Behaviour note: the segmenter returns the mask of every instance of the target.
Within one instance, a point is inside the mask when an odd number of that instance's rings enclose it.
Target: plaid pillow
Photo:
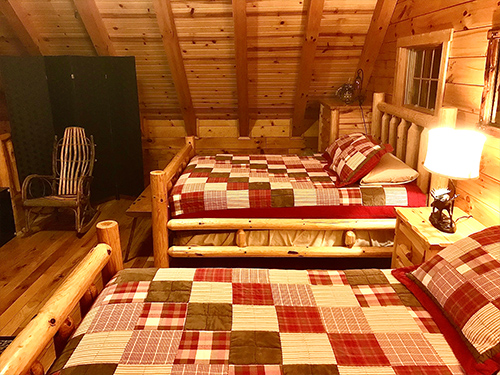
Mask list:
[[[430,297],[448,319],[467,346],[476,362],[482,364],[490,359],[500,364],[500,226],[494,226],[460,240],[446,248],[412,272],[406,275],[412,280]]]
[[[360,133],[353,133],[342,137],[337,140],[331,150],[332,163],[329,168],[336,173],[339,178],[335,187],[340,187],[352,184],[359,180],[372,170],[377,164],[382,156],[389,151],[377,144],[369,137]]]

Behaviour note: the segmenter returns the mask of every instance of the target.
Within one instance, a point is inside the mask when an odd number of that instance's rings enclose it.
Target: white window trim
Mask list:
[[[453,28],[444,30],[410,36],[406,37],[402,37],[397,40],[396,67],[393,91],[393,101],[395,105],[401,106],[405,106],[412,109],[436,115],[442,106],[443,100],[447,67],[453,33]],[[439,76],[439,80],[437,90],[435,110],[428,110],[424,108],[416,106],[404,104],[406,89],[408,54],[409,50],[417,47],[436,46],[442,44],[442,49]]]

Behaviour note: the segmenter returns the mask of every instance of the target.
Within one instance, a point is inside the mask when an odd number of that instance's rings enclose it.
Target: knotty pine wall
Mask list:
[[[263,153],[296,154],[310,154],[317,151],[318,139],[318,124],[316,120],[302,137],[291,137],[290,119],[267,119],[251,120],[250,124],[251,128],[250,137],[246,138],[239,138],[237,120],[197,119],[197,132],[198,138],[196,142],[197,153],[203,155],[212,155],[218,153],[257,154]],[[165,167],[171,159],[184,143],[185,132],[183,120],[173,120],[149,118],[143,118],[141,126],[143,135],[144,167],[146,174],[151,170]],[[339,134],[341,135],[364,130],[360,107],[339,105],[340,111],[340,117]],[[371,107],[363,106],[365,121],[369,130],[371,119]]]
[[[369,90],[374,90],[392,93],[394,77],[397,38],[417,34],[452,28],[454,29],[445,87],[443,106],[453,106],[458,108],[458,126],[470,126],[477,125],[483,86],[487,47],[487,33],[489,29],[500,26],[500,3],[496,0],[465,1],[461,0],[437,0],[427,1],[399,0],[397,4],[369,85]],[[489,132],[487,141],[483,153],[480,178],[476,180],[457,181],[457,189],[460,196],[456,204],[471,214],[485,225],[500,224],[500,149],[500,132],[494,130]],[[386,100],[391,101],[390,94]]]

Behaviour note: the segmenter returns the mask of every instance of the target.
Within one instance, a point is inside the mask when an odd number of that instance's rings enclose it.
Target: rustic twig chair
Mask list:
[[[84,233],[90,226],[93,217],[96,212],[90,204],[90,187],[95,156],[95,148],[93,137],[87,138],[83,128],[77,127],[69,127],[65,129],[63,138],[59,139],[55,138],[52,162],[53,175],[30,175],[24,180],[22,188],[22,196],[23,204],[26,214],[26,230],[30,232],[30,214],[34,209],[53,208],[57,210],[63,208],[72,209],[75,214],[75,227],[78,234]]]

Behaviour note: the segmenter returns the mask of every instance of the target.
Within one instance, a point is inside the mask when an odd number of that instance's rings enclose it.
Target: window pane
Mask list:
[[[419,87],[420,83],[418,79],[414,79],[413,82],[410,93],[410,104],[418,105],[419,95]]]
[[[432,67],[432,78],[438,79],[439,75],[440,66],[441,56],[441,52],[442,50],[441,46],[435,49],[435,50],[433,62]]]
[[[436,105],[437,90],[438,86],[438,81],[432,81],[431,84],[429,96],[429,105],[428,109],[435,109]]]
[[[425,81],[427,80],[421,82],[421,88],[419,101],[418,105],[422,107],[427,108],[427,98],[429,81]]]
[[[422,77],[425,78],[430,78],[432,59],[433,50],[431,49],[424,51],[424,63]]]
[[[414,54],[415,62],[414,77],[421,77],[422,61],[423,54],[423,50],[413,50]]]

